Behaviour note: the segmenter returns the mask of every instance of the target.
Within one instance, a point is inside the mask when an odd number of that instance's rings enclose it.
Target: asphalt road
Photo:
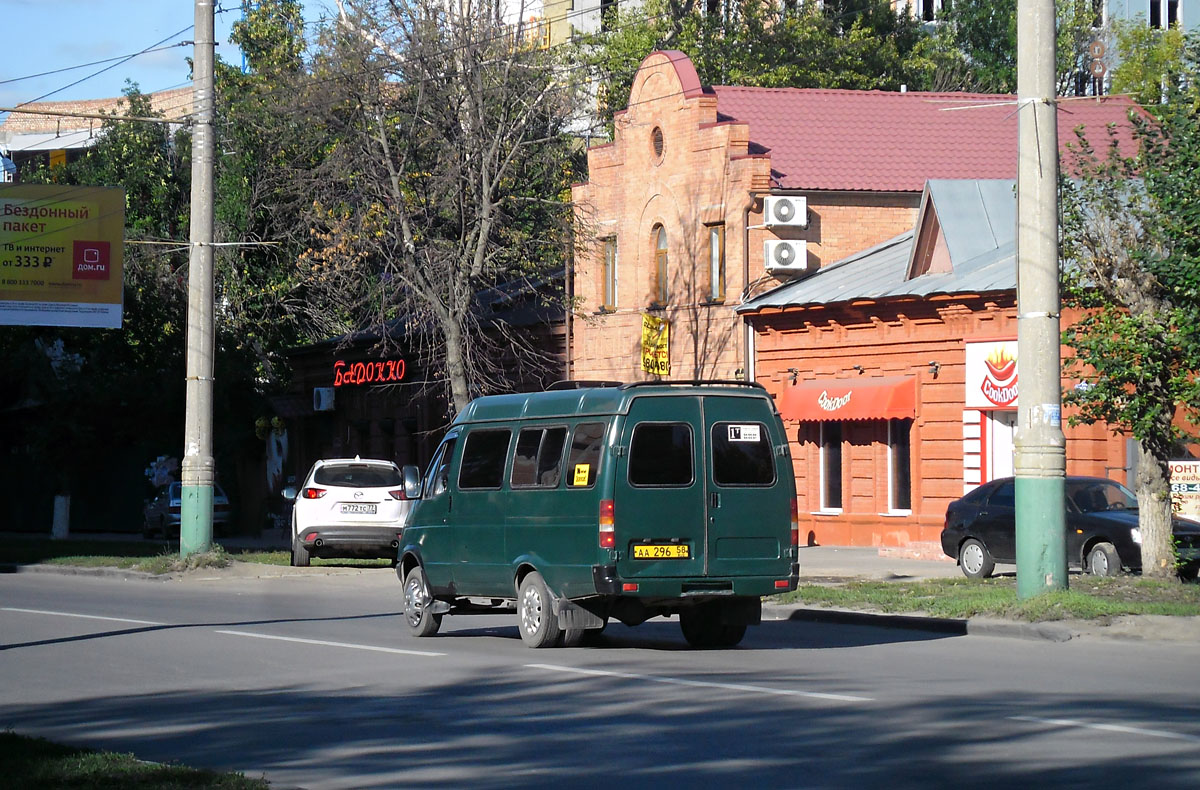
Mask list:
[[[1079,638],[1064,643],[983,636],[954,636],[866,626],[780,621],[752,628],[739,649],[717,651],[688,650],[675,622],[659,620],[631,629],[613,623],[596,647],[534,651],[524,647],[509,616],[447,617],[440,636],[419,641],[405,634],[399,614],[399,585],[389,570],[354,574],[155,581],[30,573],[0,575],[0,728],[71,743],[266,777],[279,788],[722,787],[737,785],[774,788],[1019,786],[1196,788],[1200,778],[1200,644]]]

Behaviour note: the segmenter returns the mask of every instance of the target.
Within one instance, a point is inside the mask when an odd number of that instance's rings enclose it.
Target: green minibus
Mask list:
[[[417,500],[402,531],[396,569],[403,588],[405,621],[417,636],[435,635],[445,614],[515,609],[521,638],[532,648],[575,644],[613,619],[634,626],[652,617],[678,615],[684,638],[694,647],[728,647],[740,643],[748,625],[760,623],[762,596],[796,589],[798,577],[798,534],[794,473],[786,435],[772,399],[759,384],[744,382],[654,382],[617,385],[563,383],[545,392],[481,397],[471,402],[454,420],[423,477],[411,466],[406,475],[406,495]]]

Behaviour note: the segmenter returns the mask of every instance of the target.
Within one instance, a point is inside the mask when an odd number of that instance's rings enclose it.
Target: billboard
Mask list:
[[[117,188],[22,184],[0,186],[0,325],[120,328],[122,323],[123,271],[124,190]]]
[[[642,354],[642,371],[656,375],[665,376],[670,374],[669,343],[669,320],[643,313],[641,346]]]

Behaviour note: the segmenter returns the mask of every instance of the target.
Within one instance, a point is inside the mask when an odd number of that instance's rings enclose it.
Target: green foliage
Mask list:
[[[1185,72],[1186,37],[1178,26],[1166,30],[1151,28],[1144,23],[1116,20],[1113,25],[1116,42],[1117,65],[1112,72],[1111,92],[1129,94],[1135,101],[1144,106],[1152,106],[1162,103],[1165,86],[1175,84]]]

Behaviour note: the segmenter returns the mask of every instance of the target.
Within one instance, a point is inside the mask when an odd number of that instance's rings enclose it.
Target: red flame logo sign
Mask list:
[[[991,353],[985,360],[986,372],[981,387],[981,391],[990,402],[998,406],[1007,406],[1015,402],[1018,394],[1017,378],[1017,359],[1008,354],[1006,348],[1000,347]]]

